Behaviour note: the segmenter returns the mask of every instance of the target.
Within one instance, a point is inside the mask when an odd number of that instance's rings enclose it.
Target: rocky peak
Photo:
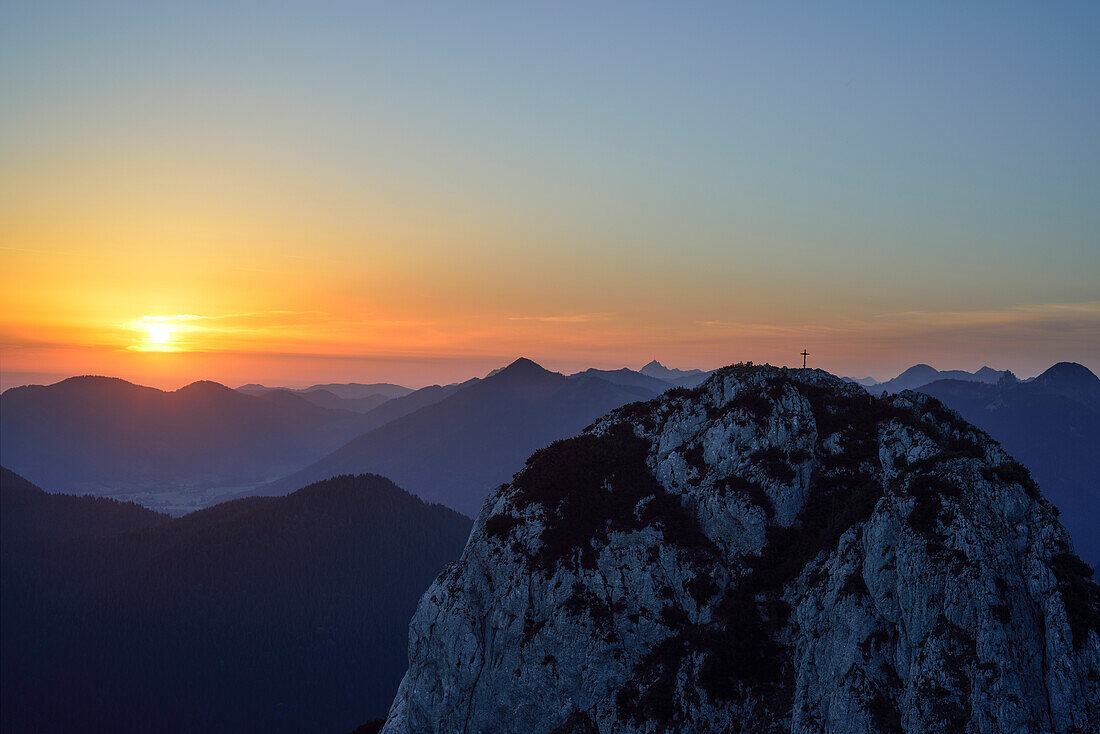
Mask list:
[[[681,378],[702,375],[702,371],[698,369],[685,370],[676,368],[669,368],[654,359],[639,370],[640,373],[654,378],[669,380],[675,380]]]
[[[673,389],[658,399],[617,409],[580,435],[539,450],[512,480],[489,495],[465,550],[424,595],[410,627],[410,666],[383,730],[388,733],[431,731],[831,731],[1092,731],[1100,724],[1100,593],[1029,474],[988,437],[924,394],[905,392],[882,400],[819,370],[742,366],[721,369],[695,390]]]

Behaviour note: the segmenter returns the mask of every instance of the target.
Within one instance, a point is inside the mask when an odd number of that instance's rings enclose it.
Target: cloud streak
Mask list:
[[[552,323],[585,323],[611,320],[614,314],[610,313],[587,313],[583,314],[572,314],[540,316],[513,316],[507,317],[507,321],[520,321]]]

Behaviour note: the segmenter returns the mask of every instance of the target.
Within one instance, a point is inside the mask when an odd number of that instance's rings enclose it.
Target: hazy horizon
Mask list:
[[[395,366],[392,371],[367,371],[356,373],[335,371],[322,373],[318,379],[301,378],[283,382],[260,379],[217,379],[206,374],[183,380],[144,381],[124,375],[89,372],[77,372],[72,374],[0,370],[0,392],[15,387],[30,385],[49,385],[72,377],[93,375],[120,378],[136,384],[171,391],[200,380],[211,380],[235,389],[247,384],[261,384],[265,386],[299,389],[321,384],[339,383],[390,383],[416,389],[432,385],[451,384],[482,377],[523,357],[531,359],[546,369],[564,374],[571,374],[591,368],[616,370],[624,367],[637,371],[649,362],[622,364],[613,363],[601,364],[577,363],[553,359],[541,359],[522,354],[509,357],[464,361],[458,364],[407,363],[413,367],[402,372]],[[826,370],[838,376],[859,379],[870,377],[880,382],[892,379],[916,364],[927,364],[940,371],[960,370],[974,372],[983,367],[1010,371],[1020,379],[1033,378],[1058,362],[1078,362],[1072,359],[1057,360],[1032,372],[1023,372],[999,364],[981,364],[974,366],[941,365],[927,362],[915,362],[883,374],[836,371],[814,364],[811,359],[807,366]],[[686,370],[695,369],[712,370],[734,362],[711,365],[676,364],[654,357],[666,367]],[[437,374],[439,378],[403,379],[410,375]],[[801,367],[800,363],[793,360],[787,363],[771,363],[781,367]],[[752,361],[760,365],[766,362],[748,359],[736,361]],[[1096,374],[1096,369],[1078,361]],[[462,372],[465,367],[474,372]]]

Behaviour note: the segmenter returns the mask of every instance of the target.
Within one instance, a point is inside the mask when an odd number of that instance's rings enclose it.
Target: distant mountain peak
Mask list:
[[[930,365],[924,363],[920,363],[910,367],[902,372],[898,377],[898,379],[905,377],[913,377],[926,374],[935,376],[940,372]]]
[[[88,383],[101,382],[135,384],[121,378],[110,376],[88,374],[86,375],[78,375],[61,380],[58,384],[65,383],[73,383],[82,382]]]
[[[955,380],[991,384],[997,383],[1005,372],[985,366],[973,373],[962,370],[940,370],[924,363],[918,363],[906,369],[896,377],[883,382],[864,386],[869,391],[875,394],[886,392],[894,393],[909,389],[918,389],[939,380]]]
[[[224,392],[237,392],[220,383],[209,380],[198,380],[176,390],[176,394],[212,394]]]
[[[1065,381],[1070,381],[1086,384],[1094,384],[1100,382],[1100,378],[1083,365],[1073,362],[1060,362],[1053,365],[1036,378],[1036,382]]]
[[[491,379],[498,380],[504,379],[509,380],[540,378],[548,376],[560,376],[559,374],[546,369],[532,360],[524,357],[520,357],[502,369],[491,375]]]
[[[655,377],[660,379],[671,380],[684,377],[695,376],[704,374],[702,370],[697,369],[685,370],[667,367],[655,359],[654,359],[639,370],[640,373],[651,377]]]
[[[81,375],[67,378],[56,383],[49,387],[58,386],[134,386],[138,386],[122,378],[98,375]]]

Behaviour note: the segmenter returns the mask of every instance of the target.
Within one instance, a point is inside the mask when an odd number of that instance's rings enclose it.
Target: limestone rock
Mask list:
[[[1100,730],[1100,591],[1029,475],[992,440],[929,397],[909,392],[881,399],[821,371],[740,366],[721,369],[695,390],[673,390],[658,399],[617,409],[581,435],[537,451],[511,482],[490,493],[463,554],[426,592],[410,625],[409,668],[383,730],[386,734],[421,732],[1088,732]]]

